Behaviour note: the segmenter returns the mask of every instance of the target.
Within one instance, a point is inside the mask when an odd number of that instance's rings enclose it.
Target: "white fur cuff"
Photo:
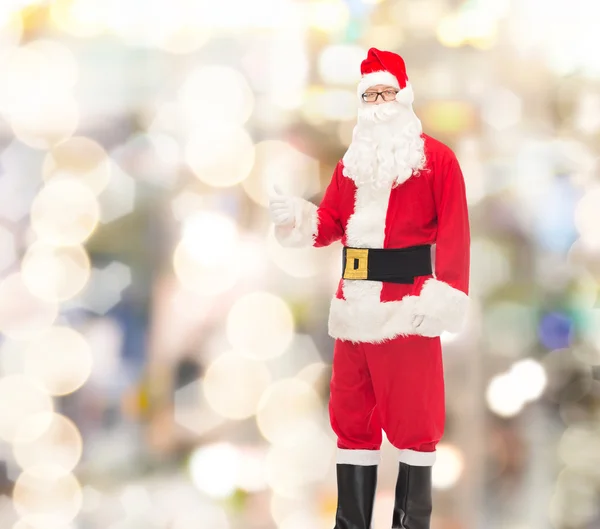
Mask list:
[[[413,466],[433,466],[436,460],[436,452],[420,452],[408,449],[398,450],[398,457],[400,462]]]
[[[342,449],[338,448],[336,456],[336,464],[349,464],[363,466],[371,466],[378,465],[380,461],[380,450],[367,450],[357,449],[353,450],[349,449]]]
[[[439,319],[442,323],[443,327],[446,331],[455,333],[461,330],[466,319],[469,305],[469,297],[463,292],[442,281],[432,278],[426,281],[423,286],[415,308],[415,314],[420,314]]]
[[[294,197],[294,224],[286,226],[276,225],[274,233],[276,238],[281,245],[287,247],[304,247],[313,245],[318,231],[318,223],[317,206],[306,200],[298,197]]]

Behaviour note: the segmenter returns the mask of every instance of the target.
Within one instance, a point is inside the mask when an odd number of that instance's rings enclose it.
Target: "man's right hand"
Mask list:
[[[275,194],[269,197],[269,211],[271,219],[275,225],[285,226],[288,225],[293,225],[295,222],[294,207],[294,202],[293,197],[284,195],[278,187],[274,185]]]

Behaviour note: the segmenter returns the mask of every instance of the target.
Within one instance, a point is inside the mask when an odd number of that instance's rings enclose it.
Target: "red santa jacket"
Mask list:
[[[352,341],[377,343],[401,335],[439,336],[443,331],[457,332],[462,328],[468,307],[470,256],[470,231],[464,179],[456,157],[450,148],[424,133],[426,162],[425,168],[396,187],[377,190],[368,185],[357,186],[353,179],[343,175],[343,162],[339,161],[319,207],[301,198],[295,198],[295,225],[275,227],[275,235],[282,245],[295,247],[307,245],[325,246],[339,240],[346,246],[361,248],[400,248],[425,244],[432,244],[432,275],[416,277],[413,284],[382,283],[378,281],[341,279],[331,303],[328,326],[330,335],[334,338]],[[417,315],[426,316],[415,321]]]

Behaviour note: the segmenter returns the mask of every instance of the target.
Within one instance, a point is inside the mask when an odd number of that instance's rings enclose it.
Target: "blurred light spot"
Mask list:
[[[90,266],[89,257],[82,246],[57,247],[38,242],[29,247],[23,259],[21,267],[23,280],[32,294],[46,301],[62,301],[72,298],[83,289],[90,276]]]
[[[110,166],[107,153],[97,142],[85,137],[72,137],[56,145],[47,155],[44,161],[43,170],[44,179],[47,181],[54,178],[68,177],[75,178],[80,182],[88,186],[96,195],[107,187],[110,176]]]
[[[267,485],[265,473],[265,459],[266,455],[263,449],[251,449],[247,448],[242,451],[242,456],[240,469],[237,481],[237,486],[246,491],[251,492],[258,492],[266,489]]]
[[[48,413],[53,411],[53,404],[52,399],[28,378],[22,375],[11,375],[0,379],[0,402],[6,403],[0,409],[0,438],[13,443],[20,428],[31,416],[42,413]],[[23,432],[20,437],[23,438]]]
[[[247,178],[254,163],[254,147],[252,140],[247,131],[237,124],[220,121],[205,120],[197,126],[189,137],[185,149],[185,159],[195,174],[202,182],[217,187],[229,187],[237,184]]]
[[[575,123],[575,127],[580,131],[586,134],[593,134],[600,131],[600,95],[592,92],[583,92],[578,98],[574,117]]]
[[[523,407],[524,401],[521,394],[515,386],[515,381],[507,372],[493,377],[488,386],[486,393],[486,397],[489,408],[495,413],[503,417],[509,417],[519,414]]]
[[[110,163],[110,179],[106,188],[99,196],[101,223],[107,223],[127,215],[134,210],[136,191],[135,182],[133,178],[128,174],[117,164],[112,161]]]
[[[574,425],[568,426],[562,435],[558,447],[558,454],[563,463],[567,465],[571,469],[591,475],[596,479],[600,477],[600,452],[596,449],[600,440],[600,432],[595,424],[589,423],[579,423]]]
[[[215,414],[205,401],[205,397],[201,387],[201,382],[198,379],[176,390],[174,401],[174,421],[186,429],[199,435],[205,435],[210,432],[223,425],[227,421],[221,415]]]
[[[67,89],[73,88],[77,83],[79,76],[77,60],[74,54],[69,47],[58,41],[54,41],[46,39],[41,39],[29,42],[22,49],[31,50],[40,54],[44,58],[45,68],[44,74],[51,85],[44,86],[45,90],[55,90],[60,93]]]
[[[334,32],[345,28],[349,21],[350,15],[347,5],[341,0],[314,0],[306,5],[305,3],[307,20],[308,24],[314,28],[327,32]]]
[[[367,52],[363,47],[352,44],[341,44],[337,45],[329,45],[320,54],[318,63],[319,73],[324,83],[336,85],[340,84],[345,85],[357,84],[360,79],[360,63],[366,56]]]
[[[128,516],[142,515],[151,511],[153,507],[152,500],[148,491],[143,485],[126,485],[120,495],[120,501]]]
[[[509,257],[505,248],[497,244],[491,239],[480,237],[474,237],[471,246],[472,268],[472,274],[471,281],[475,290],[485,296],[510,280],[511,274],[511,267]]]
[[[29,470],[35,477],[56,477],[58,471],[62,475],[70,473],[80,460],[82,452],[82,438],[75,424],[65,416],[53,413],[31,415],[22,421],[17,431],[13,445],[13,452],[16,462],[25,470]],[[45,476],[43,472],[49,468],[44,465],[51,461],[53,465],[51,476]]]
[[[488,349],[492,354],[512,358],[520,356],[521,352],[535,345],[537,341],[536,331],[537,317],[534,309],[530,306],[508,301],[501,301],[493,304],[486,309],[483,314],[484,322],[484,341]]]
[[[441,19],[437,28],[437,37],[441,44],[448,47],[458,47],[467,44],[471,44],[477,47],[484,48],[489,48],[496,42],[497,30],[496,22],[491,12],[487,9],[466,9],[460,12],[450,14]]]
[[[337,131],[338,137],[340,144],[344,147],[349,147],[353,139],[354,128],[356,124],[354,120],[347,121],[343,121],[338,124]]]
[[[18,339],[24,339],[51,326],[58,314],[58,304],[41,300],[30,292],[25,283],[20,273],[8,275],[0,284],[0,332],[4,333],[11,338]]]
[[[595,481],[590,476],[568,469],[561,471],[556,482],[556,487],[553,495],[550,500],[549,511],[549,520],[553,527],[585,527],[594,522],[599,513],[597,502],[596,486]]]
[[[600,209],[598,206],[600,203],[600,186],[595,186],[587,191],[577,204],[574,215],[576,227],[581,236],[581,243],[591,249],[597,250],[600,249]]]
[[[2,11],[0,7],[0,49],[7,50],[18,46],[23,34],[23,23],[20,14],[7,11]]]
[[[360,40],[366,48],[373,46],[379,49],[387,50],[400,49],[405,41],[405,31],[399,24],[384,20],[379,23],[373,19],[370,23],[364,27],[364,31]],[[396,4],[401,7],[405,7],[401,4]]]
[[[187,508],[183,513],[178,507],[173,519],[172,526],[168,529],[198,529],[198,521],[201,520],[206,524],[207,529],[230,529],[231,527],[226,513],[222,507],[216,504],[209,504],[199,506],[194,509]],[[174,501],[172,505],[176,506],[178,502]]]
[[[513,365],[509,373],[513,383],[518,387],[520,393],[525,402],[530,402],[539,398],[543,393],[547,384],[547,377],[544,367],[534,359],[529,358],[518,361]]]
[[[310,196],[315,194],[319,191],[320,185],[318,160],[299,151],[286,142],[275,140],[267,140],[257,144],[255,149],[256,155],[254,166],[248,178],[242,182],[242,186],[250,198],[262,206],[267,206],[269,197],[273,192],[274,185],[279,186],[284,193],[297,196]]]
[[[92,368],[92,354],[90,345],[83,336],[73,329],[66,327],[51,327],[30,341],[24,351],[25,360],[24,369],[26,375],[34,382],[51,395],[64,395],[74,392],[84,384],[90,375]]]
[[[307,53],[305,32],[303,27],[296,27],[292,30],[280,31],[278,35],[272,38],[267,58],[269,70],[268,78],[269,82],[268,93],[268,100],[274,105],[286,110],[295,110],[301,106],[305,95],[305,89],[310,69],[310,61]],[[295,4],[300,8],[307,4]],[[272,113],[276,115],[279,114],[275,109]],[[299,18],[295,26],[300,26]],[[277,121],[278,117],[273,119]]]
[[[213,266],[224,263],[233,257],[236,245],[239,237],[236,224],[231,218],[217,213],[207,212],[201,212],[190,216],[184,222],[183,229],[182,244],[186,246],[191,256],[201,264],[205,266]]]
[[[296,440],[289,444],[275,444],[269,448],[266,461],[266,474],[267,480],[274,493],[291,498],[300,496],[307,487],[321,482],[329,472],[334,455],[335,442],[331,439],[315,425],[311,427],[310,434],[305,436],[300,425],[296,425]]]
[[[456,485],[462,474],[464,467],[464,460],[463,453],[455,446],[448,444],[441,444],[437,446],[437,458],[432,470],[432,482],[434,487],[438,489],[448,489]]]
[[[497,88],[487,93],[483,102],[482,119],[491,126],[498,130],[505,130],[517,124],[521,118],[521,99],[512,91],[502,88]]]
[[[91,37],[99,35],[104,30],[104,18],[102,13],[105,8],[104,3],[100,3],[95,0],[55,0],[51,3],[50,12],[51,18],[58,28],[72,35],[79,37]]]
[[[32,525],[36,527],[55,527],[67,524],[75,518],[81,509],[82,501],[82,493],[80,484],[72,474],[63,475],[62,468],[52,464],[47,463],[44,469],[27,469],[20,475],[15,483],[13,493],[13,499],[16,511],[22,516],[28,517]]]
[[[78,301],[87,309],[98,314],[105,314],[121,301],[123,291],[130,286],[132,280],[131,269],[126,265],[117,261],[113,261],[103,269],[93,268],[90,280]]]
[[[15,242],[13,233],[0,224],[0,272],[5,270],[14,264],[17,258],[15,246]]]
[[[252,113],[254,97],[246,79],[241,73],[231,68],[220,66],[203,66],[192,71],[183,84],[179,92],[182,118],[192,127],[201,127],[205,121],[216,121],[223,120],[241,125],[247,121]]]
[[[324,374],[328,372],[328,366],[322,362],[315,362],[305,366],[302,370],[297,373],[296,378],[314,387],[322,378]]]
[[[323,119],[333,121],[340,121],[349,120],[355,118],[357,113],[358,103],[356,92],[351,90],[327,88],[327,89],[316,88],[309,91],[306,95],[302,109],[303,116],[311,123],[317,124]]]
[[[305,529],[309,527],[319,527],[321,520],[318,518],[316,513],[309,511],[295,511],[284,519],[277,525],[277,529]]]
[[[538,334],[541,343],[548,349],[555,349],[568,347],[572,340],[573,327],[573,323],[569,317],[563,314],[556,312],[546,314],[542,317],[539,323]]]
[[[175,250],[173,258],[174,270],[180,282],[188,289],[207,295],[213,295],[227,290],[233,286],[239,277],[242,265],[236,257],[238,249],[238,232],[235,224],[229,217],[215,213],[204,212],[191,215],[184,222],[182,239]]]
[[[239,451],[234,445],[227,443],[217,443],[196,449],[191,456],[189,464],[189,469],[193,483],[199,490],[213,498],[224,498],[231,495],[235,490],[241,463],[241,455]]]
[[[423,124],[424,128],[429,128],[439,133],[454,134],[459,134],[474,130],[475,126],[476,118],[473,107],[469,104],[459,101],[448,101],[440,100],[427,103],[420,112],[420,117]]]
[[[210,364],[205,373],[202,386],[207,401],[214,411],[227,418],[240,420],[250,417],[256,413],[260,398],[269,385],[271,377],[269,371],[265,365],[233,353],[227,353],[219,356]]]
[[[311,435],[318,436],[322,406],[317,393],[308,384],[297,379],[283,379],[271,385],[263,395],[260,402],[257,417],[257,423],[261,433],[270,443],[277,444],[292,445],[300,439],[308,439]]]
[[[288,305],[280,298],[267,292],[255,292],[239,297],[227,315],[227,337],[234,348],[250,358],[263,360],[279,356],[284,353],[292,342],[294,330],[294,320]]]
[[[100,213],[98,203],[92,191],[86,186],[73,179],[61,179],[48,183],[40,192],[33,202],[31,210],[31,227],[40,239],[51,244],[60,245],[72,245],[82,243],[92,234],[98,222]]]

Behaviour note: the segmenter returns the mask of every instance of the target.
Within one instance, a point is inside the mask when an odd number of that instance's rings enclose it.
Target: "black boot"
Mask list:
[[[400,462],[399,467],[399,473],[395,491],[395,503],[393,515],[392,528],[409,529],[430,529],[430,523],[432,508],[432,481],[431,477],[432,467],[428,466],[413,466]]]
[[[347,464],[337,464],[338,503],[337,508],[335,529],[371,529],[371,524],[377,479],[377,465],[366,466]]]

